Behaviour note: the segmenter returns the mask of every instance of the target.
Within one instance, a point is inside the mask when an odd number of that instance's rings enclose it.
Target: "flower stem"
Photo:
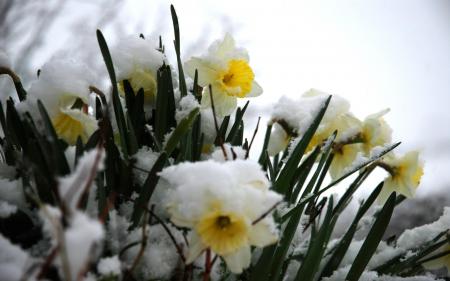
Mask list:
[[[205,270],[203,276],[203,281],[208,281],[210,279],[211,265],[212,267],[211,258],[211,250],[209,248],[206,250],[205,257]]]

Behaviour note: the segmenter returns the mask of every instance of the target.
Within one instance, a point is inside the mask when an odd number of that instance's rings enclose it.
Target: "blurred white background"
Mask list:
[[[347,98],[352,103],[352,111],[360,118],[388,107],[392,110],[386,118],[393,129],[395,141],[403,141],[398,151],[402,152],[412,149],[420,149],[426,164],[424,177],[418,192],[419,197],[436,192],[449,196],[450,188],[450,1],[446,0],[308,1],[244,1],[240,0],[214,1],[201,0],[191,1],[136,0],[122,1],[59,1],[51,0],[45,1],[3,0],[0,9],[6,16],[0,19],[0,47],[9,52],[21,74],[31,76],[53,54],[62,50],[70,55],[85,58],[103,72],[95,35],[95,28],[101,28],[111,45],[121,36],[143,33],[154,39],[161,35],[171,57],[173,34],[169,4],[174,4],[179,17],[183,57],[201,54],[211,42],[230,31],[239,45],[248,49],[257,80],[265,90],[261,98],[251,100],[251,114],[270,113],[270,105],[282,95],[299,96],[307,89],[314,88]],[[41,39],[30,40],[37,28],[41,33]],[[29,7],[30,14],[21,10],[20,5]],[[39,10],[53,12],[38,16]],[[37,20],[46,21],[40,29]],[[263,125],[259,132],[262,139]]]

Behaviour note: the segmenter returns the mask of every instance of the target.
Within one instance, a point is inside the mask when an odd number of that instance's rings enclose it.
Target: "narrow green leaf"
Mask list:
[[[225,137],[228,127],[230,119],[230,116],[225,116],[227,117],[224,117],[215,140],[215,145],[217,146],[224,142],[225,141]]]
[[[55,167],[59,175],[66,175],[70,173],[70,169],[66,158],[64,152],[64,148],[59,144],[58,137],[48,114],[45,108],[40,100],[38,100],[37,105],[44,123],[45,129],[46,127],[46,132],[50,140],[52,147],[52,152],[55,162],[56,166]]]
[[[365,269],[371,258],[375,252],[378,246],[389,223],[395,206],[396,194],[397,193],[393,192],[379,213],[375,221],[365,239],[363,243],[359,252],[354,260],[345,280],[352,281],[358,281],[361,275]]]
[[[235,120],[232,126],[228,135],[225,140],[225,142],[232,142],[233,140],[236,136],[238,133],[240,125],[241,127],[241,122],[249,103],[249,101],[248,100],[242,109],[239,106],[238,108],[235,115]]]
[[[180,48],[180,39],[179,24],[177,15],[175,9],[173,5],[171,5],[171,12],[174,30],[175,39],[174,42],[177,59],[178,70],[179,76],[179,82],[180,92],[182,97],[187,95],[187,90],[185,78],[183,69],[182,64]]]
[[[261,166],[265,167],[265,163],[269,160],[268,154],[266,154],[267,149],[271,134],[272,124],[268,124],[270,125],[267,125],[266,131],[263,144],[262,150],[258,161]]]
[[[114,68],[111,56],[105,39],[101,31],[97,29],[97,38],[105,64],[107,68],[112,86],[112,98],[113,106],[120,137],[120,143],[122,151],[126,158],[129,157],[127,132],[125,116],[122,107],[119,96]]]
[[[143,185],[141,190],[139,196],[134,205],[132,216],[132,223],[133,221],[132,227],[136,227],[139,223],[143,213],[148,204],[149,201],[159,180],[158,172],[160,172],[165,165],[168,157],[166,153],[162,152],[156,161],[148,175],[146,180]]]
[[[172,133],[169,138],[166,144],[164,149],[169,156],[174,150],[183,136],[188,132],[192,125],[195,119],[199,112],[199,108],[196,108],[190,112],[188,116],[183,119]]]
[[[287,193],[286,197],[289,202],[294,203],[298,200],[298,197],[314,164],[317,158],[320,153],[320,148],[318,145],[307,157],[300,165],[297,169],[295,174],[294,174],[292,183],[291,183]]]
[[[275,190],[282,194],[285,194],[288,188],[297,167],[298,163],[300,163],[302,157],[308,145],[319,125],[323,117],[331,99],[331,96],[329,96],[315,118],[310,126],[300,141],[296,146],[290,157],[281,171],[275,185]]]
[[[343,180],[358,171],[372,163],[376,161],[395,148],[399,145],[400,145],[400,142],[397,143],[392,145],[386,148],[379,154],[374,158],[372,158],[361,164],[357,166],[336,180],[332,182],[314,194],[314,196],[307,199],[308,200],[314,199]]]
[[[129,143],[129,151],[130,155],[134,155],[138,150],[138,143],[132,122],[130,117],[128,113],[126,114],[127,120],[128,133]]]
[[[163,65],[157,72],[157,79],[158,89],[156,99],[155,122],[155,136],[157,137],[158,141],[162,143],[164,141],[164,137],[170,130],[170,129],[176,125],[175,118],[175,107],[173,87],[172,82],[171,71],[169,66]]]
[[[372,205],[375,201],[381,191],[383,186],[383,182],[377,186],[371,194],[361,206],[358,211],[354,219],[349,228],[339,242],[334,251],[331,257],[328,261],[323,270],[320,279],[324,277],[328,277],[337,269],[345,255],[357,229],[358,224],[361,219],[367,211]],[[339,208],[337,205],[333,212],[334,217],[339,217],[335,214],[335,210]]]
[[[335,224],[337,218],[333,219],[332,213],[333,207],[333,198],[332,195],[328,201],[328,206],[326,215],[318,233],[315,234],[310,244],[305,258],[297,273],[295,280],[313,280],[314,276],[318,269],[327,245],[331,233]]]

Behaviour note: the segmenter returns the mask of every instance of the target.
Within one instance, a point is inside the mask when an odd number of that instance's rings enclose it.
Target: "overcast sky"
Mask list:
[[[136,25],[143,34],[162,35],[167,49],[171,51],[173,38],[169,4],[174,4],[179,16],[184,55],[198,54],[214,40],[222,37],[227,30],[234,36],[239,45],[247,48],[257,81],[264,87],[263,97],[252,100],[251,107],[269,114],[271,104],[282,95],[299,96],[307,89],[314,88],[343,96],[351,102],[353,112],[360,118],[388,107],[392,111],[386,116],[394,132],[394,140],[403,142],[398,151],[421,149],[426,163],[425,174],[419,194],[427,194],[432,187],[450,191],[450,51],[450,1],[442,0],[310,1],[247,1],[240,0],[212,1],[201,0],[193,1],[132,0],[124,2],[118,17],[124,24],[124,29],[131,33],[136,32]],[[64,26],[78,13],[93,13],[89,1],[71,1],[58,24],[48,35],[48,54],[58,48],[58,44],[50,38],[67,38],[77,41],[77,34],[64,34]],[[105,35],[109,41],[114,41],[117,36],[112,29],[105,29]],[[95,33],[92,29],[92,36],[85,45],[96,46]],[[48,56],[44,55],[34,60],[37,68]]]

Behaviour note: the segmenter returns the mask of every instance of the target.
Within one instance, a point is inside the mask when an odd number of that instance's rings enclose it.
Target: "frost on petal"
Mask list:
[[[224,259],[228,268],[229,268],[232,273],[238,274],[242,273],[243,269],[247,268],[250,264],[251,260],[251,255],[250,246],[244,246],[237,251],[232,253],[228,255],[223,256]]]
[[[99,170],[103,169],[103,163],[105,158],[105,154],[103,149],[95,149],[86,153],[80,158],[75,171],[68,175],[64,177],[59,179],[59,186],[60,194],[63,199],[66,203],[71,209],[76,209],[79,200],[86,187],[89,188],[88,184],[92,184],[96,174]]]

